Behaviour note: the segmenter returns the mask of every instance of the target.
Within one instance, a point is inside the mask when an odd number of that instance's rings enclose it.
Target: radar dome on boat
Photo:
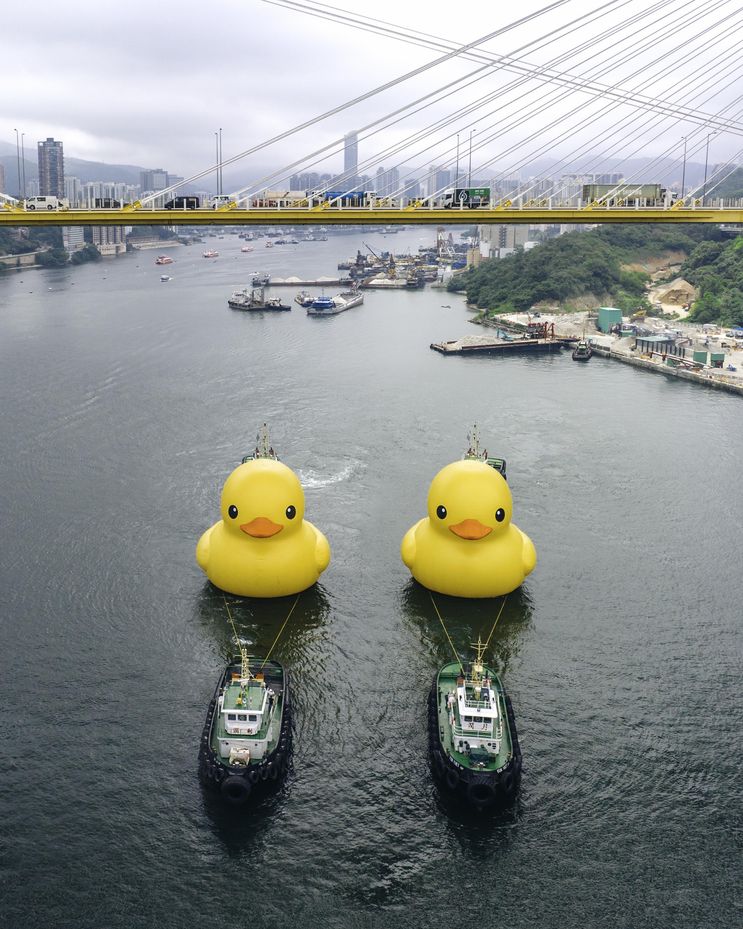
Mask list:
[[[520,586],[536,565],[536,551],[530,539],[511,522],[513,503],[508,484],[497,470],[480,460],[465,459],[446,466],[433,478],[428,495],[428,515],[412,527],[402,539],[401,557],[415,579],[429,589],[447,595],[471,598],[497,597],[508,593]]]
[[[330,548],[326,537],[304,517],[305,504],[302,486],[296,474],[286,465],[272,457],[254,457],[239,465],[227,478],[221,496],[221,519],[202,535],[196,549],[197,562],[214,585],[227,592],[241,596],[268,598],[295,594],[313,585],[330,562]]]

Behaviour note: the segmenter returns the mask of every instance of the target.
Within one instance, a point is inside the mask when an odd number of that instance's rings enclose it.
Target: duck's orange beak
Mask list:
[[[475,519],[466,519],[455,525],[448,527],[452,532],[461,538],[468,540],[479,540],[485,537],[492,532],[491,527],[486,526]]]
[[[252,537],[257,538],[268,538],[282,531],[283,527],[264,517],[257,517],[250,522],[239,526],[241,530]]]

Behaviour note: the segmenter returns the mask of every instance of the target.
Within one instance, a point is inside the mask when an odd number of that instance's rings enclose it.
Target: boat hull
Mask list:
[[[307,308],[308,316],[321,317],[337,315],[363,303],[364,299],[363,294],[358,294],[354,293],[347,297],[341,294],[336,298],[336,303],[332,308],[326,309],[318,308],[311,306]]]
[[[491,771],[466,767],[451,756],[443,743],[439,721],[438,674],[433,681],[428,700],[429,760],[434,779],[440,789],[478,811],[499,808],[513,801],[518,791],[521,779],[522,759],[511,700],[503,690],[503,699],[506,709],[508,726],[512,743],[512,752],[510,758],[499,769]]]
[[[282,312],[291,310],[291,306],[282,304],[278,305],[251,305],[247,303],[242,303],[228,300],[228,307],[234,310],[250,312]]]
[[[232,806],[244,806],[252,796],[274,787],[284,778],[290,763],[292,740],[291,705],[288,673],[283,669],[283,700],[280,730],[276,746],[258,762],[252,762],[248,765],[231,765],[219,756],[213,746],[213,731],[220,693],[232,671],[240,666],[229,665],[220,679],[208,709],[199,750],[199,778],[204,787],[220,795],[224,802]]]

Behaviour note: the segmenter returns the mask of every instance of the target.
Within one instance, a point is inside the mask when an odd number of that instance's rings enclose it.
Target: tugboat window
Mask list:
[[[238,720],[241,721],[247,721],[247,714],[238,714]]]
[[[237,720],[235,719],[237,718],[235,713],[228,713],[228,717],[227,715],[228,720],[233,721]]]
[[[250,722],[256,722],[257,720],[257,716],[254,714],[250,714],[248,718]]]

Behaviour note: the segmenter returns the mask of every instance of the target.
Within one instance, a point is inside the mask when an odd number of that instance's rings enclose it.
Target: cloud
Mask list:
[[[287,11],[255,0],[219,0],[199,5],[165,0],[155,3],[131,0],[125,6],[74,1],[44,7],[43,25],[29,26],[28,11],[15,5],[3,11],[3,52],[0,75],[4,88],[13,87],[0,118],[0,138],[14,143],[14,129],[25,132],[27,152],[48,135],[64,140],[66,155],[93,160],[161,166],[175,174],[190,175],[214,163],[214,131],[222,127],[225,157],[242,151],[436,57],[437,53]],[[591,113],[592,98],[573,93],[521,125],[509,128],[511,111],[523,110],[549,88],[534,79],[513,93],[514,105],[507,112],[502,97],[458,126],[440,131],[441,145],[413,157],[407,169],[441,161],[454,142],[443,137],[459,128],[464,139],[475,125],[482,140],[495,131],[485,129],[491,121],[500,134],[474,158],[511,169],[537,142],[522,142],[535,133],[549,143],[548,122],[579,102]],[[262,174],[267,164],[284,165],[476,66],[472,62],[456,61],[404,84],[260,153],[239,167],[247,182],[251,171]],[[507,11],[484,2],[470,4],[466,23],[458,16],[452,29],[452,9],[415,0],[404,5],[378,0],[372,14],[463,42],[547,5],[533,0]],[[362,158],[443,116],[463,108],[480,93],[501,91],[515,77],[499,71],[435,108],[407,118],[390,132],[359,145]],[[598,40],[619,15],[526,51],[523,55],[537,65],[585,38],[582,70],[597,69],[607,52]],[[566,6],[486,46],[499,54],[513,52],[597,5],[573,0]],[[601,79],[609,83],[627,80],[638,65],[652,73],[653,61],[675,47],[679,56],[711,20],[699,16],[686,32],[666,29],[642,60],[614,68]],[[644,92],[670,94],[680,77],[692,78],[732,54],[734,40],[720,40],[681,72],[659,79]],[[553,146],[552,155],[567,154],[576,142],[636,111],[599,102],[591,124]],[[659,139],[638,139],[648,153],[660,152],[690,128],[670,123]],[[694,104],[713,111],[735,95],[733,80],[719,80],[713,98]],[[715,161],[737,150],[739,139],[716,137]],[[343,158],[337,154],[324,160],[325,168],[340,170]],[[631,0],[622,16],[648,8],[641,0]],[[639,27],[631,38],[635,45],[649,36]],[[348,7],[365,13],[368,4],[350,0]],[[403,157],[389,154],[380,161],[389,166]],[[610,143],[602,141],[596,148],[609,152]],[[575,55],[565,65],[577,66]]]

